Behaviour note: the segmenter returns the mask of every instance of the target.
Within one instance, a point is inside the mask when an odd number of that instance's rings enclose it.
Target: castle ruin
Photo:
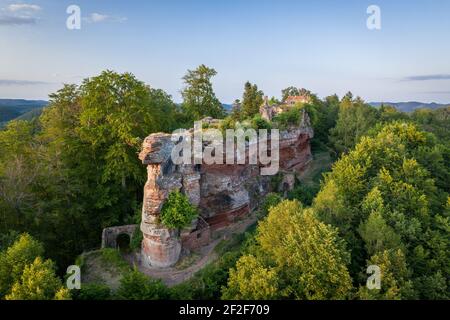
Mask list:
[[[141,223],[140,228],[143,234],[142,249],[142,261],[145,266],[162,268],[172,266],[178,261],[182,249],[189,250],[195,249],[210,243],[215,233],[221,229],[235,223],[237,219],[244,217],[257,207],[263,198],[270,191],[270,176],[260,176],[260,165],[246,164],[242,165],[238,164],[229,165],[225,164],[189,164],[175,165],[171,159],[171,151],[175,145],[171,138],[171,134],[155,133],[145,139],[139,158],[147,168],[148,177],[144,189],[144,197]],[[296,127],[280,132],[280,173],[285,174],[290,181],[295,172],[301,172],[312,159],[310,144],[313,133],[308,114],[303,110],[301,123]],[[182,230],[168,229],[159,222],[159,215],[163,205],[170,192],[178,190],[187,196],[192,204],[198,207],[200,215],[189,227]]]

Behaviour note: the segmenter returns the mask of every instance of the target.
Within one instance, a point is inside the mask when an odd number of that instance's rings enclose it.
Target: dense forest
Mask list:
[[[450,108],[416,110],[410,113],[401,112],[389,105],[374,107],[349,92],[342,98],[334,95],[321,99],[307,90],[288,86],[278,98],[272,97],[271,102],[284,101],[289,95],[308,94],[312,102],[298,106],[274,119],[280,128],[297,122],[302,108],[308,111],[314,128],[313,153],[327,153],[334,163],[320,171],[312,185],[299,182],[289,194],[273,191],[259,210],[260,221],[245,233],[218,247],[219,258],[184,283],[168,288],[160,281],[151,279],[129,266],[124,266],[119,288],[115,291],[101,283],[93,283],[71,292],[63,286],[65,271],[82,253],[99,248],[102,228],[140,222],[145,171],[137,156],[144,138],[153,132],[171,132],[176,129],[191,127],[193,121],[209,116],[223,119],[223,127],[234,127],[237,123],[247,122],[256,128],[268,128],[272,125],[258,116],[264,94],[255,83],[245,82],[242,98],[234,104],[241,106],[227,114],[215,94],[210,80],[217,74],[214,69],[203,65],[186,73],[182,90],[183,103],[177,105],[165,91],[150,87],[130,74],[106,71],[77,85],[67,85],[50,96],[49,104],[38,117],[28,120],[11,120],[0,132],[0,299],[420,299],[450,299]],[[365,287],[369,264],[381,267],[383,280],[381,289],[369,290]],[[115,250],[105,250],[104,257],[113,262],[122,259]]]

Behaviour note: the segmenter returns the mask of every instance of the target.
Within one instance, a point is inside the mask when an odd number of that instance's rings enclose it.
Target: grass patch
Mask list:
[[[100,250],[100,255],[101,261],[105,268],[106,268],[111,271],[111,268],[115,268],[120,271],[122,272],[126,272],[131,271],[131,267],[129,265],[123,258],[118,250],[110,248],[104,248]]]
[[[105,296],[107,291],[95,285],[108,286],[113,292],[117,289],[120,283],[122,276],[132,270],[131,266],[124,259],[118,250],[109,248],[102,249],[83,253],[77,260],[77,264],[80,263],[82,272],[82,287],[88,285],[89,291],[85,292],[87,296],[92,291],[105,291]]]

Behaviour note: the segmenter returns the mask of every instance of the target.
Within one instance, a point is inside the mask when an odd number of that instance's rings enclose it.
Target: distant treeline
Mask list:
[[[42,110],[42,108],[48,104],[48,101],[36,100],[8,99],[0,99],[0,126],[11,120],[15,119],[19,119],[30,120],[35,117],[39,115]]]

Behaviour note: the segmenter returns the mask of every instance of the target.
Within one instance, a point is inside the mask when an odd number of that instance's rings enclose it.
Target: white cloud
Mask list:
[[[42,9],[40,6],[32,4],[16,3],[18,4],[11,4],[6,7],[0,9],[0,26],[10,26],[27,25],[36,24],[39,19],[36,17],[36,13]]]
[[[41,9],[41,7],[37,5],[31,4],[25,4],[19,3],[21,4],[12,4],[7,7],[8,11],[12,12],[25,11],[40,11]]]

